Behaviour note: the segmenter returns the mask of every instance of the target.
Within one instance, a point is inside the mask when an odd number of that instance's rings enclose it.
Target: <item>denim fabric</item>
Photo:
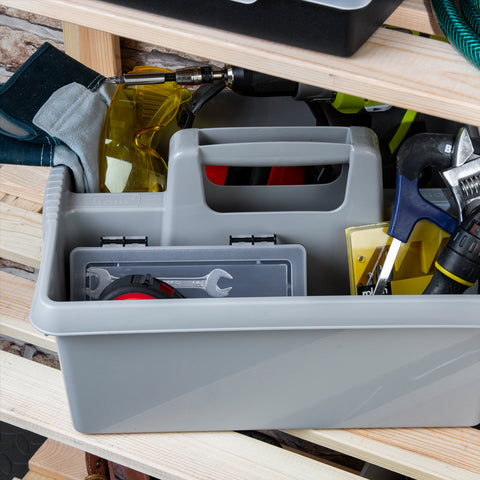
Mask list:
[[[36,166],[53,166],[53,159],[54,143],[52,139],[49,143],[31,141],[27,141],[0,134],[0,163]],[[48,135],[44,140],[49,139]]]
[[[28,59],[6,83],[0,86],[0,163],[24,163],[30,165],[48,165],[52,163],[53,153],[52,149],[57,141],[53,137],[33,123],[33,118],[53,93],[62,87],[73,82],[78,83],[92,90],[96,90],[105,78],[46,42]],[[10,137],[11,141],[6,140]]]
[[[25,131],[26,135],[15,135],[10,132],[0,132],[5,134],[26,140],[45,134],[32,123],[33,117],[50,96],[54,92],[66,84],[77,82],[93,90],[97,88],[104,78],[96,72],[86,67],[82,64],[46,42],[33,54],[7,82],[0,87],[0,115],[9,121],[15,123]]]

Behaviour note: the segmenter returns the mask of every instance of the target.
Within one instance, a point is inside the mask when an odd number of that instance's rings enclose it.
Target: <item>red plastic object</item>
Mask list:
[[[300,185],[305,183],[305,170],[303,166],[294,166],[290,167],[272,167],[270,173],[267,185]],[[208,180],[217,185],[225,185],[228,170],[228,166],[221,166],[205,165],[205,172]]]
[[[272,167],[271,170],[267,185],[300,185],[305,183],[305,170],[303,166],[294,166],[290,167]]]
[[[146,294],[140,293],[126,293],[128,294],[123,294],[115,298],[112,299],[115,300],[136,300],[151,299],[155,299],[155,297]]]
[[[217,185],[225,185],[225,183],[228,171],[228,167],[224,166],[206,165],[205,170],[207,178],[213,183]]]

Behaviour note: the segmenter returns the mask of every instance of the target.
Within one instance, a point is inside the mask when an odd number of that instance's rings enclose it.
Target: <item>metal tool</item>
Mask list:
[[[174,82],[180,85],[198,85],[204,83],[211,83],[217,80],[223,80],[228,81],[231,75],[228,68],[218,69],[208,66],[190,67],[179,69],[174,72],[153,72],[131,73],[124,74],[120,76],[107,78],[105,82],[109,83],[131,85],[137,85],[160,84],[168,82]]]
[[[454,153],[452,168],[446,170],[441,173],[453,196],[457,206],[459,222],[463,221],[464,210],[470,209],[471,205],[480,201],[480,155],[475,154],[475,149],[470,136],[466,128],[462,128],[459,133],[457,140],[457,146]]]
[[[297,82],[234,66],[227,66],[223,68],[215,68],[211,66],[193,66],[179,69],[173,72],[155,72],[127,73],[120,76],[107,78],[105,82],[114,84],[137,85],[162,84],[168,82],[174,82],[180,85],[197,85],[222,82],[235,92],[247,96],[260,97],[283,96],[291,96],[298,100],[305,100],[311,98],[327,100],[334,100],[335,94],[331,91],[326,89],[304,85]]]
[[[205,275],[200,277],[183,277],[161,278],[160,280],[177,289],[188,288],[202,289],[211,297],[224,297],[228,295],[232,287],[220,288],[218,284],[220,279],[224,278],[229,279],[234,279],[231,275],[223,269],[215,268]],[[86,289],[87,295],[92,299],[98,299],[101,293],[111,282],[120,278],[113,275],[105,268],[97,267],[90,267],[87,272],[88,285]]]
[[[210,297],[223,297],[228,295],[232,287],[219,288],[218,283],[221,278],[234,279],[229,273],[222,269],[216,268],[209,273],[201,277],[183,278],[162,278],[163,281],[178,289],[187,288],[203,289]]]
[[[419,192],[419,178],[423,169],[428,166],[438,167],[442,170],[451,166],[459,139],[455,140],[452,135],[421,133],[411,137],[402,144],[397,156],[396,192],[392,217],[387,235],[392,236],[392,241],[374,290],[374,296],[383,294],[402,243],[406,243],[416,223],[423,219],[430,221],[448,233],[452,233],[458,225],[458,221],[447,213],[424,199]],[[461,156],[457,156],[455,162],[461,162]]]

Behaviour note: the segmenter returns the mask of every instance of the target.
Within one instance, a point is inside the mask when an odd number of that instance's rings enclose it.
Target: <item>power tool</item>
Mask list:
[[[423,294],[461,294],[468,288],[474,285],[475,282],[480,279],[480,205],[478,205],[465,216],[462,222],[452,234],[447,244],[441,252],[436,262],[434,274],[429,284]]]
[[[120,76],[106,78],[107,83],[130,85],[138,85],[161,84],[169,82],[173,82],[179,85],[197,85],[208,84],[220,81],[227,85],[234,91],[243,95],[260,97],[265,96],[290,96],[303,99],[307,97],[323,97],[327,100],[332,98],[333,92],[324,88],[307,86],[297,82],[246,69],[234,66],[227,66],[223,68],[218,68],[208,65],[203,66],[194,66],[178,69],[172,72],[154,72],[126,73]]]

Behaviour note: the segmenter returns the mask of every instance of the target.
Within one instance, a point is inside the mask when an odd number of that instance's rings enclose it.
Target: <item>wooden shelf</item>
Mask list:
[[[379,29],[355,55],[349,58],[341,58],[231,33],[164,17],[95,0],[1,0],[0,4],[44,15],[107,33],[152,43],[178,51],[201,56],[219,62],[241,66],[290,79],[383,102],[474,125],[480,125],[480,103],[477,98],[480,85],[480,72],[445,42],[389,29]],[[390,24],[404,28],[419,30],[429,33],[438,33],[438,28],[427,6],[428,0],[406,0],[388,20]]]

